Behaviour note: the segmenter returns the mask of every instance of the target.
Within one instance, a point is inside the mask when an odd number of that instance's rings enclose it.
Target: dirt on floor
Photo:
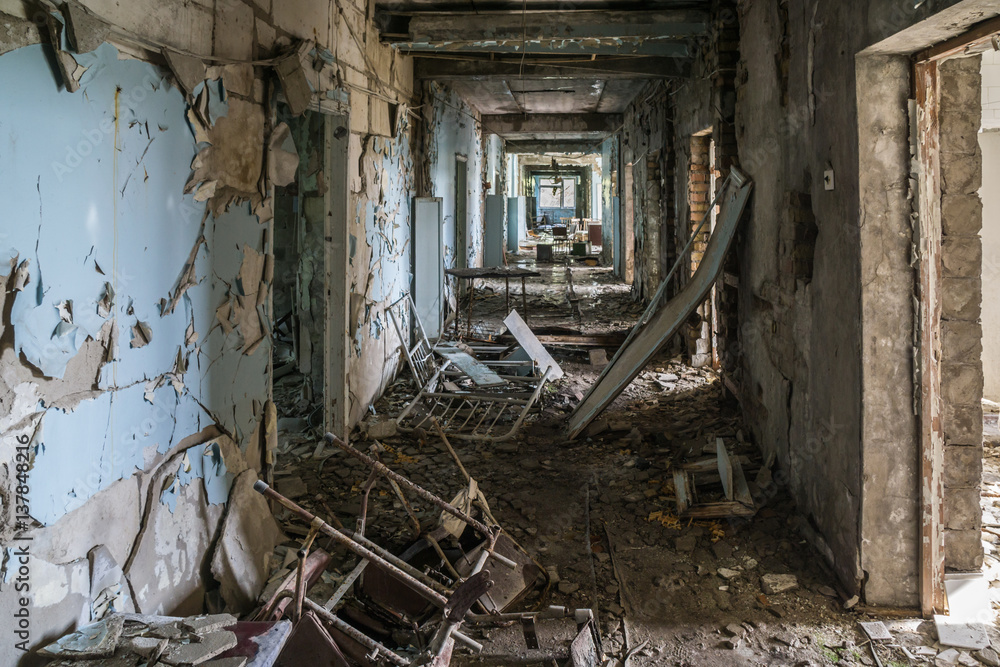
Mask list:
[[[655,360],[578,441],[565,440],[564,425],[574,406],[597,379],[601,370],[589,363],[589,349],[550,348],[567,375],[551,385],[514,440],[500,443],[452,442],[467,471],[478,483],[496,520],[548,574],[548,585],[533,590],[517,605],[518,610],[558,605],[595,610],[606,658],[631,665],[827,665],[992,664],[989,651],[976,656],[937,645],[933,623],[863,607],[841,590],[822,556],[806,539],[812,529],[796,512],[778,473],[765,466],[741,419],[740,409],[713,371],[687,367],[679,355]],[[307,423],[313,407],[298,394],[299,375],[276,382],[275,393],[282,415],[276,487],[321,516],[335,516],[348,527],[355,526],[368,469],[337,449],[314,456],[318,435]],[[604,268],[558,264],[539,268],[544,276],[527,284],[531,327],[560,326],[587,334],[626,330],[642,310]],[[718,439],[742,466],[757,511],[749,517],[697,521],[678,517],[673,474],[681,465],[716,457]],[[464,476],[437,436],[395,435],[379,439],[386,465],[439,496],[451,499],[467,484]],[[415,526],[392,488],[380,481],[369,496],[366,536],[398,554],[415,540]],[[395,416],[418,391],[405,369],[351,441],[361,451],[376,443],[364,431]],[[472,311],[486,332],[504,317],[503,281],[478,283]],[[334,548],[331,571],[309,594],[322,603],[354,565],[353,557]],[[524,651],[508,631],[468,632],[486,645],[485,654]],[[407,493],[408,500],[423,531],[436,525],[441,511]],[[695,478],[699,501],[719,500],[723,491],[717,475],[705,474]],[[871,645],[858,622],[882,619],[893,638]],[[306,533],[306,526],[280,513],[290,535]],[[460,649],[452,664],[474,664],[477,659]],[[566,297],[572,283],[576,306]]]

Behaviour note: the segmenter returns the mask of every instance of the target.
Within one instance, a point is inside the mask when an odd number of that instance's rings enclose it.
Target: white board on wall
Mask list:
[[[415,198],[414,203],[413,228],[413,278],[412,293],[418,316],[428,338],[435,339],[441,336],[444,311],[444,248],[442,232],[442,198]]]

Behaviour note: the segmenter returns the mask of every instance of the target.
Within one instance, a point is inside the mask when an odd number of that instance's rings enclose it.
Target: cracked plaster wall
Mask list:
[[[456,156],[465,156],[468,172],[466,199],[467,221],[466,247],[468,267],[482,266],[485,198],[483,183],[486,178],[486,166],[489,161],[488,152],[491,146],[495,151],[501,151],[501,146],[484,138],[479,113],[446,86],[433,82],[427,84],[424,91],[425,115],[425,164],[428,171],[424,183],[429,184],[428,196],[442,198],[443,234],[445,246],[445,265],[449,268],[456,267],[457,250],[456,246],[455,187],[455,174]],[[451,292],[452,286],[446,281],[450,301],[454,307],[454,296]],[[497,155],[496,163],[501,164]]]
[[[32,647],[114,608],[167,613],[199,613],[217,586],[205,574],[225,516],[230,485],[242,471],[261,467],[261,421],[268,395],[271,255],[267,233],[271,207],[265,169],[269,110],[264,102],[270,70],[242,65],[208,68],[195,62],[197,89],[186,88],[181,76],[143,61],[164,62],[128,40],[78,55],[63,37],[58,54],[65,73],[83,90],[67,93],[43,29],[46,16],[15,0],[0,0],[0,187],[6,207],[0,229],[2,327],[0,331],[0,544],[5,564],[0,585],[0,614],[12,613],[17,605],[9,550],[14,534],[32,537]],[[376,87],[401,102],[412,97],[412,63],[382,46],[362,10],[338,12],[329,0],[292,3],[163,1],[122,4],[91,0],[83,4],[123,32],[173,48],[236,59],[266,58],[288,50],[297,38],[317,41],[305,73],[310,91],[321,96],[341,83],[351,93],[352,181],[358,201],[356,284],[364,299],[387,301],[407,282],[409,161],[406,123],[395,140],[370,135],[387,132],[390,105],[363,92]],[[392,344],[378,334],[386,320],[367,306],[358,322],[352,377],[367,376],[365,364],[383,369]],[[28,526],[17,527],[11,507],[16,445],[30,453]],[[100,591],[92,575],[108,558],[119,577]],[[361,407],[376,390],[363,382],[353,390]],[[374,165],[376,178],[363,178],[366,163]],[[375,256],[379,280],[369,279]]]

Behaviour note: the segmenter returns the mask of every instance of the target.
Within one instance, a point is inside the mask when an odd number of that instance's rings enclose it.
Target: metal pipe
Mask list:
[[[254,489],[266,497],[275,501],[295,513],[325,534],[337,541],[354,554],[373,562],[393,576],[436,605],[443,608],[449,602],[445,597],[406,571],[374,551],[362,545],[361,540],[352,539],[346,532],[339,531],[290,500],[275,491],[262,481],[257,481],[254,485]],[[380,549],[383,554],[388,553]]]
[[[378,653],[378,657],[384,657],[394,664],[400,667],[408,667],[411,662],[374,640],[325,609],[324,607],[307,598],[304,604],[318,616],[341,632],[347,635],[367,648]]]
[[[458,518],[484,536],[494,539],[499,531],[492,529],[406,478],[393,471],[381,463],[352,447],[331,433],[327,433],[324,437],[327,442],[335,445],[352,456],[390,479],[409,489],[425,500]]]

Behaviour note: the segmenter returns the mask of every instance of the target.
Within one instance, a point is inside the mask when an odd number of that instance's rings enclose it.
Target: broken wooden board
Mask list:
[[[723,441],[720,437],[716,442],[717,456],[685,464],[673,472],[673,477],[678,516],[702,519],[735,517],[733,516],[748,517],[756,514],[756,508],[740,462],[738,457],[730,456]],[[701,474],[715,472],[719,475],[726,500],[718,502],[697,503],[693,479],[693,474]]]
[[[434,351],[445,359],[451,362],[464,373],[469,376],[477,386],[486,387],[501,386],[507,382],[485,365],[464,351],[452,347],[438,346]]]
[[[674,337],[688,318],[705,300],[723,269],[724,262],[745,208],[753,185],[752,180],[733,167],[729,179],[729,189],[721,200],[721,212],[698,269],[679,294],[664,304],[664,292],[669,281],[664,281],[656,295],[652,298],[650,308],[633,330],[629,341],[619,351],[570,416],[567,430],[569,439],[575,439],[642,371],[663,346]]]
[[[544,374],[546,370],[552,369],[547,379],[551,381],[563,377],[564,373],[558,364],[548,352],[521,317],[516,310],[512,310],[504,322],[510,332],[521,346],[535,362],[539,369],[539,374]]]

